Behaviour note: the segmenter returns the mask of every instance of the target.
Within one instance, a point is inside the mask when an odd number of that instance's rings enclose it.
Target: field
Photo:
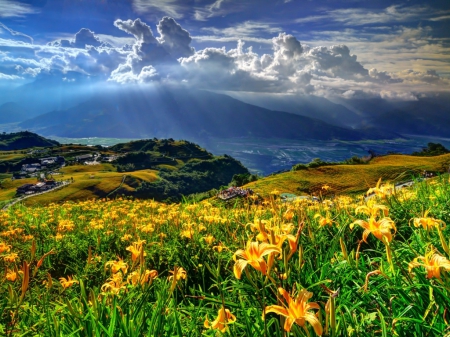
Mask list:
[[[448,336],[450,332],[450,274],[449,224],[450,183],[448,174],[393,193],[391,186],[380,184],[372,190],[374,197],[368,200],[340,195],[332,201],[317,202],[298,200],[291,203],[281,202],[275,190],[261,203],[249,200],[239,206],[212,202],[171,204],[123,199],[102,199],[34,207],[16,205],[0,213],[0,334],[7,336],[274,336]]]
[[[320,193],[328,195],[356,193],[360,193],[375,185],[380,177],[385,181],[389,181],[395,183],[409,180],[422,174],[424,170],[431,172],[448,172],[450,165],[450,155],[445,155],[433,157],[416,157],[404,155],[389,155],[391,156],[377,157],[371,160],[369,164],[357,165],[345,165],[327,166],[311,169],[292,172],[288,172],[266,177],[255,182],[248,184],[246,187],[252,188],[256,193],[266,196],[273,190],[301,195],[306,194]],[[324,185],[328,185],[330,188],[325,191],[320,188]]]

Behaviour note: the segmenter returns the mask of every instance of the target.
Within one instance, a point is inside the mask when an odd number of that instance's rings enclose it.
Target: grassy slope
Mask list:
[[[69,166],[61,169],[62,174],[54,177],[58,180],[70,180],[73,176],[74,182],[68,186],[56,191],[47,193],[42,195],[26,199],[23,204],[29,205],[46,204],[54,202],[59,202],[71,200],[83,200],[106,197],[109,193],[117,188],[121,184],[124,174],[113,171],[113,166],[110,164],[99,164],[101,165],[87,166],[81,165]],[[142,170],[126,174],[134,177],[139,180],[143,180],[151,182],[157,179],[157,175],[156,171],[150,170]],[[127,179],[122,187],[126,191],[131,191],[135,189],[127,184]],[[25,182],[25,180],[21,180],[19,186]]]
[[[305,194],[320,190],[321,186],[328,184],[331,188],[328,193],[350,193],[363,192],[376,184],[377,180],[381,177],[383,181],[390,181],[395,182],[408,180],[412,174],[420,174],[423,170],[444,172],[448,170],[450,163],[450,154],[434,157],[417,157],[405,155],[393,155],[375,158],[368,165],[345,165],[327,166],[300,171],[283,173],[267,177],[245,186],[251,188],[256,192],[262,195],[266,195],[275,189],[281,192],[287,192],[297,194]]]

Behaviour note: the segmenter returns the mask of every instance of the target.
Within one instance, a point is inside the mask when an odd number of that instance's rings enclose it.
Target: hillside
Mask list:
[[[113,198],[120,195],[149,199],[179,201],[183,195],[205,192],[229,184],[235,174],[245,174],[249,172],[241,163],[229,156],[215,156],[193,143],[184,140],[162,139],[151,139],[119,144],[109,148],[87,146],[68,144],[42,150],[37,153],[15,153],[11,151],[0,152],[0,172],[5,174],[5,178],[9,178],[13,173],[17,180],[3,179],[0,191],[0,202],[14,198],[18,187],[23,185],[36,183],[38,175],[44,174],[51,179],[71,182],[68,186],[58,190],[25,199],[24,203],[28,205],[45,204],[56,202],[94,199],[108,197]],[[64,158],[64,166],[40,170],[32,174],[20,172],[22,165],[37,163],[44,157],[53,157]],[[83,156],[88,158],[80,160]]]
[[[272,190],[300,195],[309,194],[319,194],[319,193],[332,195],[364,192],[370,187],[375,185],[380,177],[384,183],[385,181],[397,182],[409,180],[413,176],[418,176],[425,170],[431,172],[448,172],[450,165],[450,154],[433,157],[419,157],[404,155],[389,155],[372,159],[368,164],[354,165],[340,165],[326,166],[293,172],[289,172],[272,175],[246,185],[246,187],[251,188],[256,192],[264,196],[269,195]],[[331,188],[327,190],[322,190],[323,185],[327,185]]]
[[[0,134],[0,151],[13,150],[17,150],[30,148],[37,147],[47,147],[58,146],[59,144],[58,142],[53,140],[47,139],[34,133],[26,131],[14,133],[6,134]]]

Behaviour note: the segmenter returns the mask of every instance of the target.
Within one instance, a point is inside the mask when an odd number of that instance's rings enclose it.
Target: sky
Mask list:
[[[74,73],[93,79],[98,83],[117,83],[123,85],[134,83],[177,83],[208,90],[281,94],[313,95],[345,99],[371,97],[379,97],[389,100],[411,100],[450,91],[450,2],[446,0],[419,1],[415,0],[392,1],[376,0],[135,0],[0,0],[0,87],[12,87],[22,85],[44,76],[67,75],[66,81],[78,81]]]

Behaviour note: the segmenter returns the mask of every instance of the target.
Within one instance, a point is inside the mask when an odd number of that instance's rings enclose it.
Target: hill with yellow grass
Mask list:
[[[393,183],[398,183],[411,180],[415,177],[421,176],[424,171],[436,174],[446,172],[448,172],[450,165],[450,154],[431,157],[421,157],[406,155],[391,155],[374,158],[365,164],[353,165],[333,165],[288,172],[272,175],[247,184],[246,187],[252,189],[257,193],[263,196],[267,196],[272,190],[300,195],[320,195],[352,194],[366,191],[369,187],[374,186],[379,179]]]

